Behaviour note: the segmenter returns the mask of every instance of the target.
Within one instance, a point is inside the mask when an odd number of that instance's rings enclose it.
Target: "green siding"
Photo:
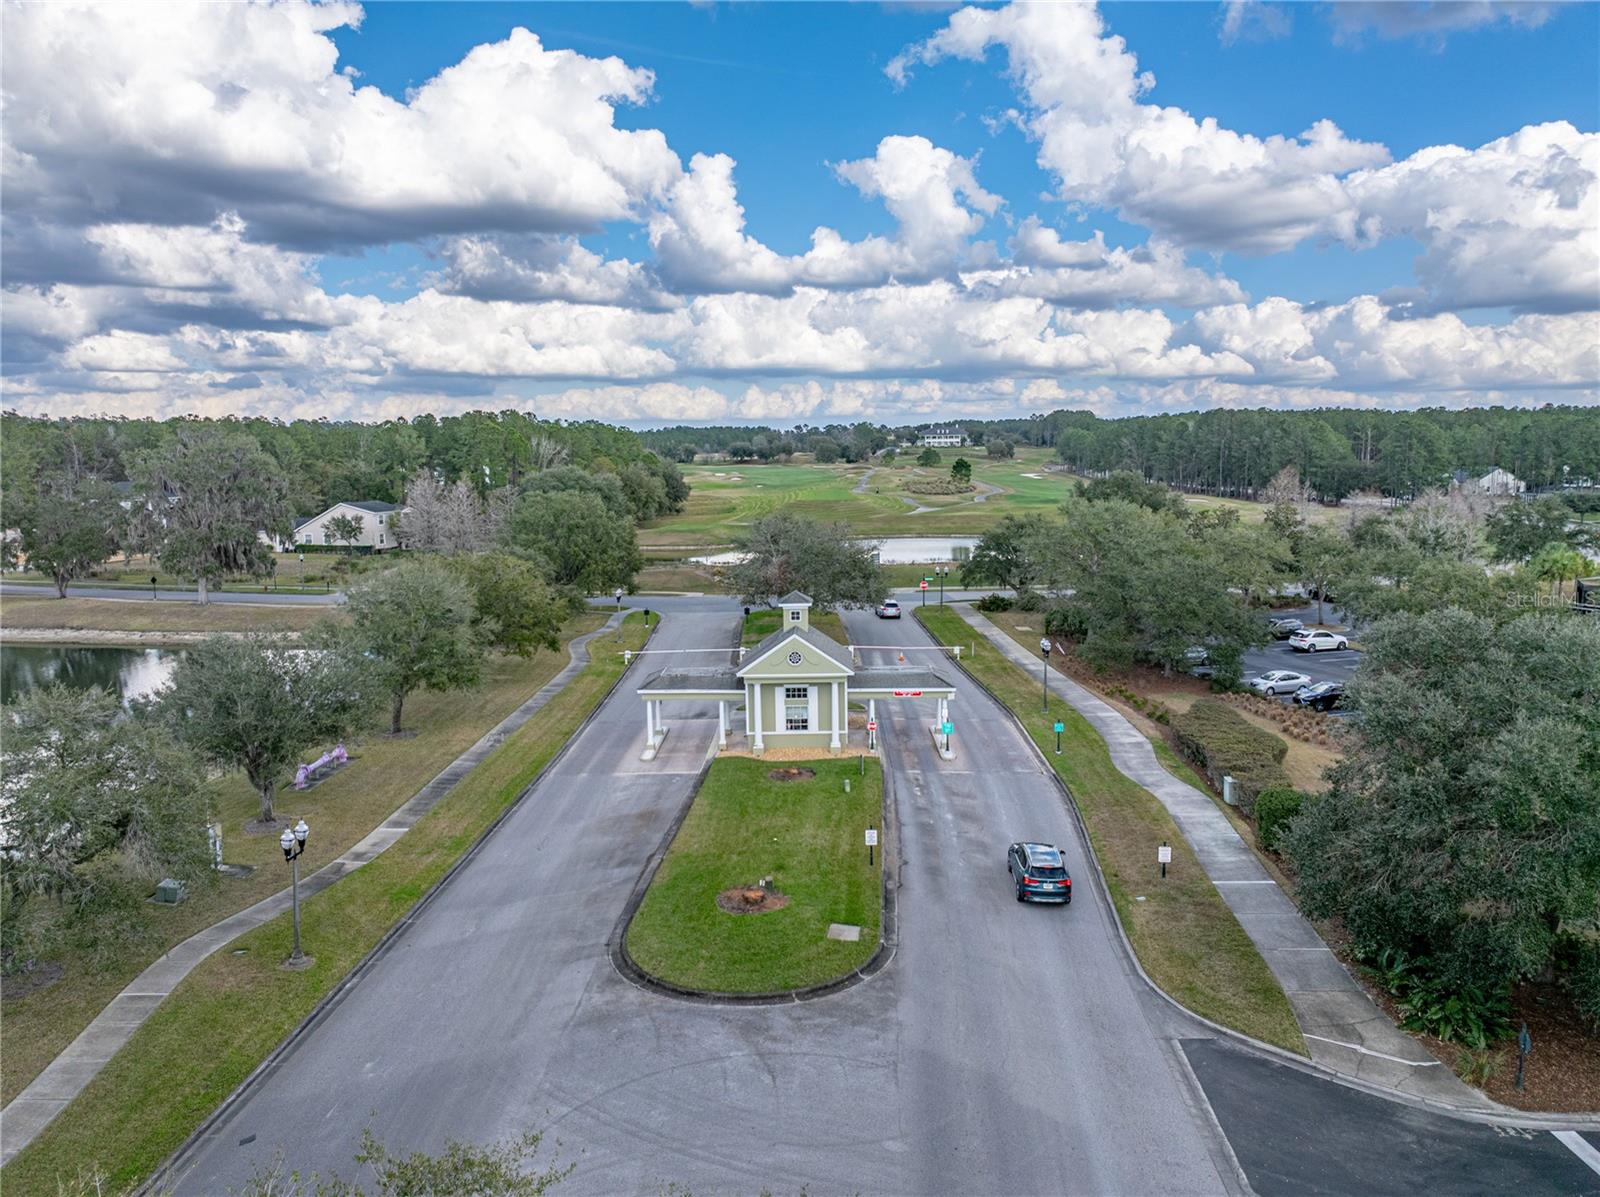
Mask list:
[[[834,678],[846,676],[845,667],[830,659],[814,646],[800,638],[794,638],[770,650],[765,660],[748,665],[742,673],[744,679],[775,680],[793,680],[795,684],[814,681],[818,678]],[[791,665],[788,660],[788,653],[798,651],[803,659],[799,665]],[[848,655],[841,645],[840,651],[842,656]]]

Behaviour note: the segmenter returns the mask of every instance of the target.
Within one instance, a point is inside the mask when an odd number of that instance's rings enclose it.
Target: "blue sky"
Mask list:
[[[8,18],[6,139],[19,173],[7,180],[4,360],[11,391],[41,409],[144,407],[222,393],[237,406],[386,416],[455,403],[465,393],[602,419],[805,418],[918,408],[955,414],[1081,404],[1109,412],[1230,404],[1592,401],[1599,336],[1600,6],[1590,3],[1284,4],[1244,2],[982,9],[882,4],[376,4],[25,9]],[[218,97],[206,128],[181,116],[205,90]]]
[[[1011,214],[1037,213],[1068,231],[1079,222],[1057,203],[1037,199],[1052,188],[1025,136],[1013,126],[993,134],[984,124],[1015,106],[1015,93],[993,64],[950,63],[948,76],[897,92],[882,68],[906,43],[931,34],[948,14],[922,6],[881,4],[685,4],[617,2],[528,4],[371,4],[361,27],[336,33],[342,63],[359,69],[362,80],[399,99],[481,42],[497,40],[519,25],[536,32],[547,46],[618,57],[656,72],[656,99],[649,106],[619,112],[619,124],[661,128],[681,154],[724,151],[736,158],[749,231],[781,253],[803,252],[817,223],[856,237],[891,230],[888,213],[834,179],[827,163],[869,155],[883,132],[918,133],[963,155],[981,155],[980,180],[1008,200]],[[1519,126],[1564,117],[1593,130],[1600,115],[1596,54],[1573,50],[1600,45],[1600,5],[1563,5],[1541,28],[1508,30],[1500,25],[1454,33],[1443,41],[1370,37],[1337,45],[1317,5],[1297,5],[1286,37],[1222,44],[1217,5],[1154,2],[1102,4],[1111,31],[1126,38],[1158,83],[1150,98],[1261,136],[1298,133],[1319,119],[1331,118],[1353,137],[1381,141],[1398,157],[1438,143],[1477,146]],[[1327,303],[1388,286],[1408,271],[1417,243],[1405,237],[1362,252],[1309,243],[1281,256],[1223,254],[1218,263],[1251,292]],[[1148,232],[1101,211],[1092,220],[1112,244],[1140,245]],[[618,254],[637,252],[637,231],[619,228],[585,242]],[[346,269],[364,281],[372,270],[329,262],[324,277],[337,281]],[[393,259],[405,267],[421,260],[415,250],[400,248]]]

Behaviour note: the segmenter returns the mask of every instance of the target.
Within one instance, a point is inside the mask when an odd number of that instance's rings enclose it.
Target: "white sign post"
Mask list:
[[[864,833],[865,843],[869,851],[869,867],[873,865],[874,861],[874,851],[875,847],[878,843],[878,830],[875,828],[867,828]]]
[[[1168,843],[1164,842],[1158,849],[1158,862],[1160,865],[1161,877],[1165,878],[1167,874],[1167,866],[1172,860],[1172,849]]]

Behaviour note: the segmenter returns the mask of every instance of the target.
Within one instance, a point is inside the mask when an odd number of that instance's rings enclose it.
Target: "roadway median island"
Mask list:
[[[1174,821],[1156,797],[1118,771],[1100,734],[1062,699],[1051,693],[1047,709],[1042,705],[1039,675],[1028,675],[994,650],[980,646],[976,656],[963,655],[959,665],[1015,716],[1072,795],[1105,878],[1112,902],[1141,966],[1155,983],[1181,1004],[1209,1020],[1304,1056],[1307,1050],[1287,997],[1253,944],[1198,863]],[[950,608],[919,608],[918,619],[940,644],[971,644],[972,628]],[[1167,878],[1160,877],[1155,848],[1164,842],[1173,848]],[[1056,756],[1055,722],[1062,722],[1061,754]]]
[[[782,762],[726,757],[714,761],[626,930],[624,943],[628,959],[647,977],[684,992],[744,996],[771,995],[820,986],[850,975],[869,961],[879,948],[882,901],[882,854],[876,851],[869,866],[863,831],[882,827],[882,772],[875,758],[834,758]],[[831,925],[859,928],[856,940],[829,938]]]
[[[105,1192],[121,1192],[147,1179],[417,904],[529,787],[611,690],[623,673],[622,649],[640,649],[647,637],[642,615],[633,613],[617,630],[598,635],[588,644],[589,662],[550,702],[465,777],[403,837],[365,866],[302,903],[303,939],[314,966],[296,973],[279,968],[291,949],[288,913],[242,936],[195,968],[75,1099],[0,1172],[0,1188],[9,1193],[52,1193],[88,1172],[103,1174]]]
[[[169,635],[181,642],[221,632],[301,632],[322,620],[346,618],[337,608],[321,605],[215,603],[203,605],[188,601],[152,601],[148,591],[125,599],[56,598],[53,592],[47,597],[21,596],[9,593],[0,599],[0,623],[7,639],[17,642],[156,642]]]

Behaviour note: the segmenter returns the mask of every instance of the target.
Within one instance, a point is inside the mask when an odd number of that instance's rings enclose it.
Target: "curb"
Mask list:
[[[800,1003],[836,994],[870,979],[888,965],[897,950],[897,893],[899,886],[898,816],[890,772],[882,758],[881,743],[877,755],[883,781],[881,804],[883,809],[882,880],[879,942],[872,955],[863,964],[835,979],[795,989],[749,994],[729,993],[692,989],[658,978],[638,965],[626,948],[626,932],[666,853],[677,834],[699,792],[716,754],[713,742],[690,795],[676,815],[656,849],[647,860],[606,945],[616,972],[636,987],[678,1000],[708,1005],[743,1006],[768,1006]]]
[[[1333,1071],[1312,1060],[1213,1021],[1189,1009],[1154,982],[1139,961],[1110,897],[1106,880],[1074,795],[1046,758],[1017,715],[960,661],[956,664],[971,681],[987,694],[1017,727],[1028,746],[1058,788],[1086,846],[1095,877],[1108,908],[1126,959],[1149,989],[1183,1015],[1202,1024],[1222,1038],[1247,1051],[1314,1076],[1399,1104],[1482,1124],[1545,1130],[1592,1130],[1600,1127],[1600,1117],[1593,1115],[1536,1114],[1503,1107],[1504,1112],[1463,1107],[1405,1093]]]
[[[524,789],[491,821],[438,881],[395,923],[388,928],[368,952],[314,1006],[301,1021],[144,1181],[134,1187],[133,1192],[141,1197],[152,1197],[165,1191],[162,1186],[178,1172],[181,1161],[211,1131],[224,1123],[259,1081],[298,1047],[308,1033],[322,1022],[477,853],[502,824],[513,815],[551,769],[559,763],[632,670],[626,667],[568,738]],[[609,623],[591,634],[591,640],[611,628]],[[645,645],[652,638],[660,620],[648,630]]]

